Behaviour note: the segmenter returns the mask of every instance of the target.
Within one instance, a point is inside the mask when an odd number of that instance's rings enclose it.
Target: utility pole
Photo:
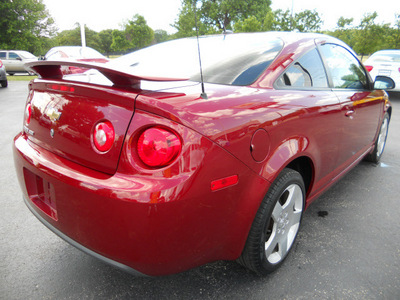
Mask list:
[[[85,24],[82,22],[80,22],[81,35],[81,39],[82,47],[86,47],[86,43],[85,30]]]

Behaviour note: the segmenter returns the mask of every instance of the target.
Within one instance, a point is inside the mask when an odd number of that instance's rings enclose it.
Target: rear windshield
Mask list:
[[[372,56],[371,55],[371,59],[374,61],[389,62],[400,62],[400,53],[377,53]]]
[[[89,47],[77,47],[74,46],[70,47],[63,47],[53,48],[53,52],[51,49],[46,55],[46,59],[57,60],[55,59],[66,58],[78,58],[76,59],[83,58],[104,58],[104,56],[97,51]]]
[[[252,84],[271,63],[283,47],[283,42],[275,37],[271,38],[266,33],[260,34],[234,34],[200,37],[199,41],[204,82],[231,85],[247,85]],[[200,74],[197,38],[187,38],[167,42],[149,47],[118,58],[110,62],[117,67],[136,75],[175,78],[189,78],[194,81],[200,82]]]

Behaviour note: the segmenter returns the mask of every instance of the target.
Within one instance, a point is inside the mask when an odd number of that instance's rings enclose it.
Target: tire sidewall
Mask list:
[[[291,169],[284,169],[277,178],[272,185],[263,201],[262,206],[264,206],[260,213],[264,213],[263,219],[262,230],[259,242],[259,253],[262,267],[265,271],[265,273],[270,273],[277,269],[281,265],[288,255],[295,241],[301,225],[301,222],[305,206],[305,187],[304,182],[302,176],[298,172]],[[299,186],[302,192],[303,197],[302,212],[298,231],[297,232],[292,244],[283,258],[278,262],[273,264],[268,261],[265,253],[266,231],[267,227],[272,216],[272,213],[276,204],[281,196],[288,186],[293,185],[291,184],[295,184]]]

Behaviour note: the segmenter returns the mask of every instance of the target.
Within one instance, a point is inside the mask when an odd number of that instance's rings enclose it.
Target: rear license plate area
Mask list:
[[[389,70],[379,70],[378,75],[385,76],[389,76],[391,75],[391,71]]]
[[[44,213],[56,221],[58,220],[54,187],[52,184],[41,177],[24,168],[24,177],[27,190],[30,201]]]

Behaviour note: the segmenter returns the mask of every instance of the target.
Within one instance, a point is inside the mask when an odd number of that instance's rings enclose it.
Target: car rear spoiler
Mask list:
[[[156,81],[160,82],[167,81],[185,81],[189,78],[176,78],[158,77],[134,75],[123,70],[119,70],[113,67],[109,67],[105,64],[84,62],[68,61],[35,61],[24,64],[28,71],[36,73],[40,78],[47,79],[62,79],[63,77],[62,66],[70,66],[85,69],[94,69],[98,71],[111,81],[115,87],[131,87],[135,88],[140,87],[140,83],[142,80],[147,81]]]

